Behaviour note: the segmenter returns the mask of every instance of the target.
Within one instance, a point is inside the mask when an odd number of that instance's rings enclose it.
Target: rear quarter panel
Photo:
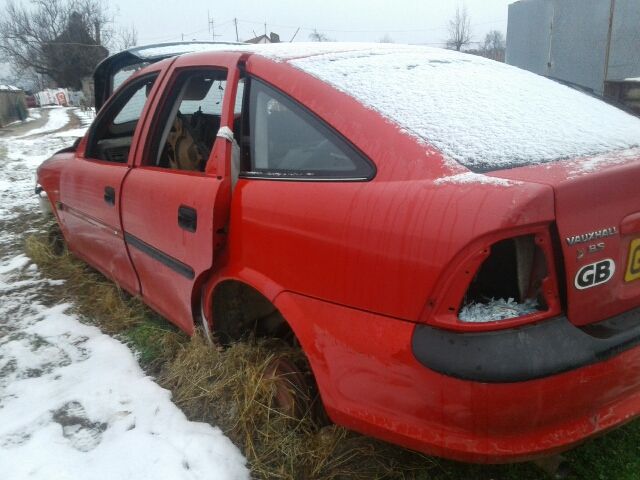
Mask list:
[[[477,237],[522,225],[554,221],[553,194],[549,186],[504,181],[459,183],[445,179],[467,170],[458,164],[448,160],[431,147],[342,92],[286,64],[252,56],[247,62],[247,72],[273,85],[305,106],[350,141],[376,164],[377,172],[373,180],[366,182],[333,181],[328,182],[240,179],[233,194],[226,264],[218,278],[240,277],[272,298],[280,291],[288,290],[331,302],[408,320],[417,320],[444,270],[457,253]]]

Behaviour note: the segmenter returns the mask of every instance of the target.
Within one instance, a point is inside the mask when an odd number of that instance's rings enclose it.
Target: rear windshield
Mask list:
[[[426,47],[380,46],[351,51],[326,53],[290,60],[291,64],[333,85],[394,122],[406,132],[435,147],[446,156],[477,172],[481,172],[592,155],[640,146],[640,119],[597,99],[569,87],[521,69],[479,57]]]

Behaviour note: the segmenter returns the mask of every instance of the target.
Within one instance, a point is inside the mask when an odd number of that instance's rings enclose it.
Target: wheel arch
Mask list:
[[[290,333],[292,337],[284,340],[292,340],[300,349],[305,357],[313,379],[314,385],[323,405],[325,405],[324,392],[328,391],[319,385],[318,369],[321,365],[317,364],[319,359],[308,349],[313,344],[314,324],[306,318],[305,312],[294,303],[286,300],[287,295],[281,295],[287,292],[284,288],[258,272],[244,269],[241,274],[232,275],[228,274],[218,275],[210,280],[203,288],[202,309],[202,315],[208,323],[208,327],[214,334],[219,336],[220,332],[216,327],[216,317],[215,313],[216,301],[216,295],[224,294],[225,285],[241,285],[258,295],[278,313],[282,322],[280,326],[284,327],[279,333],[283,335]],[[327,411],[324,415],[331,416]]]
[[[216,301],[220,301],[220,295],[224,295],[226,286],[232,284],[238,285],[254,293],[258,296],[267,301],[276,309],[275,302],[276,297],[285,289],[266,276],[257,271],[245,268],[236,272],[219,272],[208,280],[201,288],[201,311],[202,321],[206,323],[210,329],[216,331],[220,320],[216,321]],[[280,312],[286,321],[286,313]]]

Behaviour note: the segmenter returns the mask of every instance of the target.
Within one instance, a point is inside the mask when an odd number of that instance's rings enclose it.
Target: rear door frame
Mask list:
[[[241,52],[209,52],[177,58],[167,69],[158,88],[158,93],[151,102],[135,148],[133,167],[122,186],[123,209],[121,215],[124,236],[141,284],[141,294],[145,302],[182,329],[190,333],[194,327],[193,319],[199,315],[200,288],[215,267],[216,256],[226,241],[226,228],[230,213],[232,141],[217,135],[204,172],[173,171],[169,169],[144,164],[144,160],[149,154],[152,134],[167,101],[172,101],[171,88],[178,75],[184,70],[211,69],[227,69],[227,81],[221,114],[220,128],[227,127],[232,130],[234,125],[234,106],[237,88],[241,73],[239,62],[245,54]],[[184,206],[198,210],[197,228],[199,232],[166,232],[181,240],[172,243],[157,237],[164,227],[170,229],[177,228],[177,211],[154,212],[145,201],[152,197],[161,198],[166,205],[181,206],[182,202],[164,202],[164,195],[180,199],[181,188],[190,183],[190,177],[195,190],[185,197],[194,197]],[[196,252],[189,250],[188,245],[195,245],[208,250]],[[201,232],[210,232],[204,245]],[[154,182],[149,191],[146,186],[146,181]],[[213,201],[213,206],[206,205],[206,201]]]

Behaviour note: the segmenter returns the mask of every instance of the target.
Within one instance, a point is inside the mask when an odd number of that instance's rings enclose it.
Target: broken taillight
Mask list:
[[[469,330],[504,328],[523,323],[533,322],[560,314],[560,309],[551,238],[547,227],[527,230],[522,228],[506,236],[493,236],[476,241],[454,260],[452,267],[445,276],[438,291],[428,304],[422,319],[429,323],[452,329]]]

